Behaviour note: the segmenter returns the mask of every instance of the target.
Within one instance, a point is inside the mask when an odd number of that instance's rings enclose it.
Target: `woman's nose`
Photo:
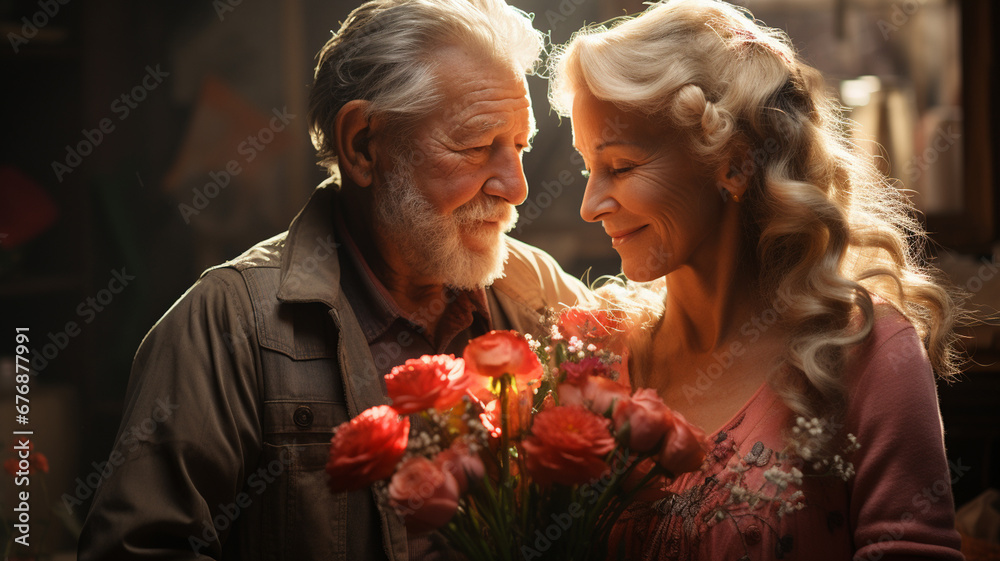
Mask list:
[[[586,221],[591,222],[595,222],[603,220],[606,216],[614,212],[618,207],[618,203],[592,174],[587,183],[580,212],[582,218]]]

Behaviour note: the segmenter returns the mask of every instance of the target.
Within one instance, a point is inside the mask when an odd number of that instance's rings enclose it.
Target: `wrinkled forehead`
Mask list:
[[[510,81],[503,83],[485,81],[478,84],[470,84],[467,92],[445,105],[442,118],[457,130],[466,130],[473,132],[497,128],[516,127],[526,127],[530,130],[534,130],[535,121],[531,109],[526,80],[517,82]]]
[[[637,112],[623,109],[612,102],[599,99],[585,88],[576,92],[573,101],[571,117],[574,149],[585,155],[598,153],[609,147],[627,145],[648,147],[658,143],[672,144],[679,137],[666,123]]]
[[[488,61],[462,53],[455,55],[445,56],[436,69],[442,96],[442,101],[436,116],[451,130],[472,133],[495,128],[527,128],[529,132],[534,131],[535,125],[528,88],[527,77],[511,65],[500,62]]]

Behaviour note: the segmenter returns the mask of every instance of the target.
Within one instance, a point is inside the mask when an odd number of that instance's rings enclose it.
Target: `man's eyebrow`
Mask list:
[[[504,119],[489,119],[465,124],[458,127],[454,136],[456,140],[462,143],[474,142],[479,136],[489,132],[494,129],[499,128],[507,124]]]
[[[486,132],[496,128],[504,127],[508,122],[504,119],[495,119],[497,120],[485,121],[478,126],[479,132]]]
[[[464,143],[474,141],[478,135],[484,134],[496,129],[505,128],[509,123],[508,119],[500,118],[483,120],[478,123],[472,123],[459,128],[457,136],[459,141]],[[528,143],[530,144],[538,131],[536,124],[533,117],[529,124],[530,128],[528,131]]]

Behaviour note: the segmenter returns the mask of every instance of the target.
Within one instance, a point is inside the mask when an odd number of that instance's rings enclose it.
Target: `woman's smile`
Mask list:
[[[643,231],[649,224],[643,225],[636,228],[624,229],[613,233],[606,230],[606,231],[612,240],[612,247],[617,248],[635,237]]]

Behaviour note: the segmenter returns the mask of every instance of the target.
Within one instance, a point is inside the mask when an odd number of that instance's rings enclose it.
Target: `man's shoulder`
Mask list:
[[[252,268],[280,268],[281,258],[288,232],[286,231],[260,242],[247,250],[242,254],[232,259],[210,268],[204,272],[203,276],[216,269],[230,268],[242,271]]]
[[[547,306],[572,305],[590,301],[593,297],[590,290],[579,280],[565,272],[554,258],[543,250],[510,237],[505,237],[509,256],[504,269],[504,276],[493,284],[494,291],[518,301],[532,309],[539,310]]]
[[[544,250],[506,235],[505,240],[508,251],[508,261],[505,266],[505,272],[508,276],[512,274],[530,276],[538,276],[553,271],[563,272],[556,260]]]
[[[236,301],[242,306],[249,309],[253,307],[254,301],[248,288],[248,276],[254,276],[254,282],[259,283],[260,274],[275,277],[270,281],[276,284],[280,273],[281,257],[287,232],[280,234],[256,244],[237,257],[211,267],[202,272],[197,282],[178,301],[206,298],[211,300]]]

